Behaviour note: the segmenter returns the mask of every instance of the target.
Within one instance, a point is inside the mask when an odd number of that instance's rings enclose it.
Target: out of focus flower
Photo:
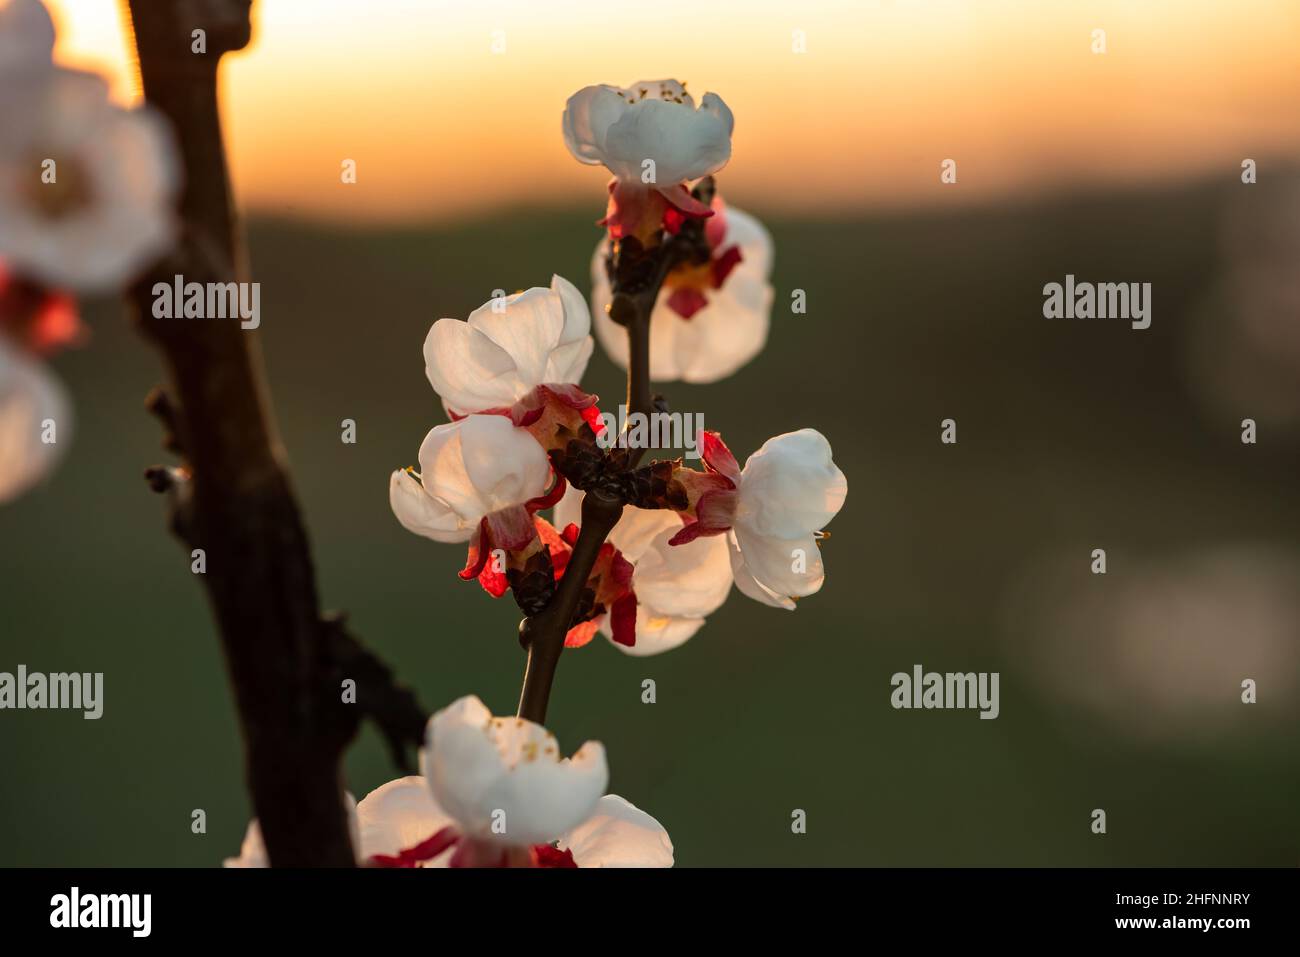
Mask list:
[[[1278,729],[1293,727],[1297,713],[1296,691],[1300,689],[1300,649],[1295,641],[1300,612],[1300,552],[1277,546],[1243,544],[1197,549],[1159,559],[1125,558],[1123,574],[1091,575],[1089,568],[1090,545],[1081,544],[1059,555],[1037,556],[1017,579],[1003,602],[1003,632],[1009,655],[1041,687],[1045,701],[1083,708],[1130,732],[1158,740],[1210,738],[1238,730],[1256,734],[1270,721]],[[1259,706],[1243,704],[1244,681],[1254,682]]]
[[[147,109],[124,111],[108,101],[106,84],[99,76],[61,69],[37,70],[0,61],[0,254],[13,272],[46,285],[90,293],[116,290],[165,251],[174,234],[171,204],[178,180],[171,140],[161,119]]]
[[[552,469],[543,450],[525,430],[516,427],[505,417],[492,415],[474,415],[431,429],[419,450],[420,473],[408,469],[395,471],[390,478],[390,505],[399,522],[410,531],[443,543],[470,542],[469,555],[462,579],[477,578],[496,596],[505,593],[505,569],[489,561],[493,552],[523,552],[537,539],[531,514],[554,503],[564,491],[564,480],[557,475],[548,497]]]
[[[1295,264],[1300,257],[1300,176],[1280,172],[1266,193],[1252,188],[1235,190],[1223,209],[1221,241],[1223,264],[1207,293],[1190,315],[1187,356],[1193,390],[1225,432],[1237,428],[1243,417],[1254,418],[1262,431],[1300,433],[1300,304],[1300,284],[1296,281]]]
[[[371,864],[390,867],[538,866],[547,867],[667,867],[673,864],[672,843],[659,822],[616,795],[603,795],[609,776],[603,747],[589,741],[568,758],[562,758],[555,738],[543,726],[522,719],[494,717],[477,697],[467,695],[431,717],[421,758],[424,776],[396,779],[366,796],[357,807],[361,855]]]
[[[36,483],[53,468],[70,440],[71,417],[69,401],[60,383],[47,372],[43,364],[25,354],[0,335],[0,503],[11,500]],[[51,422],[55,441],[47,441]]]
[[[715,198],[713,202],[714,216],[707,222],[704,232],[712,257],[703,264],[686,263],[673,270],[665,280],[651,315],[649,373],[654,381],[713,382],[732,374],[756,356],[766,342],[773,296],[769,280],[774,250],[769,233],[756,218]],[[628,362],[627,332],[607,315],[613,293],[606,267],[610,240],[603,238],[592,260],[592,303],[596,333],[611,360],[626,370]]]
[[[52,69],[51,59],[55,40],[55,31],[52,19],[41,0],[0,0],[0,71],[10,78],[19,71],[34,71]]]
[[[570,648],[585,645],[599,631],[621,650],[632,655],[647,656],[673,649],[692,637],[725,600],[733,582],[726,543],[721,537],[705,537],[681,546],[671,546],[671,538],[681,530],[681,522],[671,510],[642,509],[626,505],[621,518],[607,538],[589,581],[595,597],[590,619],[572,627],[565,641]],[[541,518],[536,519],[544,541],[548,543],[557,577],[562,574],[579,529],[583,494],[571,488],[555,508],[555,530]]]
[[[587,165],[604,165],[611,173],[609,211],[603,223],[615,239],[635,234],[643,241],[664,226],[675,232],[683,217],[711,216],[710,209],[691,196],[684,184],[715,172],[727,163],[731,154],[732,113],[723,100],[714,93],[706,93],[698,107],[684,85],[675,80],[637,82],[626,88],[604,85],[584,87],[568,99],[561,122],[566,145],[574,157]]]

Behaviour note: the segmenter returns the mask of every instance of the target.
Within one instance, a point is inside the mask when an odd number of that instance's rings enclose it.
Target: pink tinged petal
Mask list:
[[[523,550],[537,535],[530,510],[522,504],[490,513],[484,520],[488,529],[492,548],[513,551]]]
[[[494,598],[502,598],[509,588],[509,581],[504,571],[499,570],[494,562],[488,561],[476,577],[484,591]]]
[[[739,246],[734,245],[729,247],[712,259],[711,264],[712,285],[716,289],[721,287],[733,270],[742,260],[742,254]]]
[[[618,88],[607,85],[596,85],[586,87],[569,97],[562,117],[562,130],[566,146],[575,158],[586,165],[597,165],[605,162],[603,148],[605,135],[610,125],[616,121],[628,107],[626,101],[618,95]]]
[[[627,647],[634,647],[636,642],[637,599],[635,593],[630,592],[614,602],[610,612],[610,624],[612,640],[617,644]]]
[[[739,485],[741,474],[739,465],[735,457],[718,432],[705,430],[703,438],[703,447],[701,451],[702,458],[707,467],[712,471],[722,475],[731,481],[734,487]]]
[[[24,356],[0,341],[0,504],[14,498],[41,480],[53,469],[68,447],[72,438],[72,413],[64,389],[46,370],[44,366]],[[46,420],[53,420],[56,442],[47,443],[42,440]]]
[[[681,184],[666,188],[659,188],[660,193],[669,205],[663,215],[663,226],[671,234],[676,235],[688,219],[708,219],[714,216],[714,210],[694,197],[686,186]]]
[[[636,632],[637,640],[635,645],[627,646],[613,642],[612,634],[607,625],[602,625],[602,631],[618,650],[631,657],[647,657],[675,649],[694,636],[705,623],[705,619],[662,615],[640,603],[637,609]]]
[[[450,848],[459,846],[462,842],[462,836],[454,826],[448,826],[436,832],[431,836],[408,848],[404,848],[396,855],[375,854],[366,859],[370,866],[384,868],[413,868],[426,866],[434,859]]]
[[[572,852],[567,850],[561,850],[548,844],[534,846],[531,851],[533,866],[540,868],[574,868],[578,866],[574,859]]]
[[[768,280],[773,265],[774,247],[770,233],[756,217],[733,206],[727,209],[727,227],[725,238],[713,246],[735,245],[740,247],[744,272],[762,280]]]
[[[358,836],[358,853],[363,861],[377,855],[399,856],[404,849],[415,847],[455,823],[435,802],[423,776],[407,776],[386,783],[368,794],[357,804]]]
[[[486,571],[491,554],[491,547],[486,518],[480,521],[479,527],[474,532],[469,544],[465,567],[457,574],[461,579],[467,581],[479,578]],[[485,583],[484,588],[490,591],[489,586]]]
[[[564,646],[568,648],[580,648],[588,644],[595,636],[605,616],[598,616],[597,618],[581,623],[570,628],[566,635]]]
[[[747,460],[740,483],[740,497],[735,523],[750,529],[758,535],[792,540],[820,529],[838,513],[847,496],[847,479],[834,463],[829,442],[817,430],[806,429],[771,438]]]
[[[723,245],[729,229],[729,221],[728,208],[721,195],[716,192],[710,204],[714,215],[705,223],[705,238],[710,248],[715,251]]]
[[[702,536],[721,534],[733,525],[736,517],[739,497],[732,480],[725,475],[711,469],[707,471],[683,470],[677,473],[679,479],[688,489],[689,495],[695,501],[693,514],[682,514],[680,519],[687,524],[669,540],[672,545],[686,544]]]
[[[707,305],[708,301],[702,292],[692,287],[679,287],[672,291],[667,300],[667,305],[684,320],[688,320]]]
[[[605,217],[596,224],[606,227],[611,238],[618,239],[656,231],[662,223],[664,211],[667,207],[659,192],[639,183],[616,178],[609,183],[609,198]]]
[[[593,815],[563,836],[558,843],[559,849],[570,850],[578,867],[672,867],[674,862],[673,845],[666,831],[657,820],[617,795],[610,794],[601,798]]]

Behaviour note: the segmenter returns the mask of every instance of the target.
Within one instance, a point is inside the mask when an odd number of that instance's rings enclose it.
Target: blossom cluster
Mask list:
[[[693,637],[735,587],[763,604],[790,609],[823,586],[822,531],[846,501],[847,483],[824,436],[810,428],[770,438],[741,465],[716,430],[703,433],[699,470],[680,459],[642,461],[626,435],[617,438],[582,380],[598,338],[613,361],[652,381],[714,382],[738,371],[759,353],[767,338],[772,302],[773,239],[756,218],[724,202],[713,176],[731,159],[732,112],[720,96],[707,92],[697,104],[685,84],[668,80],[581,89],[568,100],[561,117],[564,143],[578,161],[610,171],[606,209],[592,263],[591,299],[565,278],[490,300],[468,316],[435,321],[422,346],[425,372],[449,419],[427,431],[413,466],[391,473],[390,505],[402,527],[435,541],[466,546],[461,576],[499,599],[508,592],[529,618],[560,607],[565,613],[554,647],[580,648],[601,634],[626,655],[663,654]],[[103,79],[55,64],[53,22],[40,0],[0,2],[0,501],[11,498],[46,474],[61,444],[41,439],[46,423],[67,430],[68,400],[41,360],[84,337],[75,297],[121,291],[174,242],[178,167],[167,127],[148,107],[128,111],[112,103]],[[429,718],[417,776],[398,778],[348,805],[358,863],[377,867],[500,866],[672,866],[673,845],[657,820],[608,790],[609,772],[603,745],[589,741],[566,758],[540,721],[494,716],[478,698],[467,695]],[[265,866],[269,855],[255,819],[232,866]],[[588,495],[615,505],[598,543],[582,530]],[[627,313],[633,296],[645,341],[633,359]],[[556,604],[559,584],[579,575],[576,608]]]
[[[494,598],[510,592],[526,615],[545,612],[573,562],[587,494],[615,495],[623,509],[592,562],[564,646],[582,647],[600,633],[625,654],[650,655],[669,651],[691,638],[724,602],[732,586],[763,604],[790,609],[825,582],[819,541],[846,499],[847,483],[824,436],[810,428],[771,438],[741,465],[716,430],[703,434],[701,470],[678,459],[641,465],[624,443],[608,441],[597,398],[580,384],[593,350],[592,325],[612,360],[630,365],[628,340],[613,306],[628,260],[664,266],[649,318],[648,376],[657,381],[712,382],[736,372],[759,352],[766,340],[771,308],[772,240],[756,218],[723,202],[712,176],[730,159],[733,116],[721,97],[709,92],[697,106],[682,82],[586,87],[568,100],[561,120],[565,144],[577,160],[609,169],[608,204],[594,258],[590,305],[572,282],[556,274],[548,284],[487,301],[467,317],[438,319],[423,342],[424,371],[450,420],[425,434],[415,466],[391,474],[390,505],[402,527],[435,541],[468,546],[462,579],[475,579]],[[476,698],[462,698],[429,722],[421,778],[402,778],[378,788],[355,806],[358,860],[375,866],[671,866],[672,844],[657,821],[605,790],[608,776],[603,747],[589,742],[566,760],[540,723],[493,717]],[[254,822],[236,865],[265,861]]]
[[[581,379],[593,350],[591,323],[614,361],[628,364],[627,336],[611,316],[613,252],[630,243],[643,250],[695,228],[695,254],[667,270],[650,318],[650,378],[706,382],[732,373],[755,355],[765,341],[771,305],[772,240],[756,219],[723,203],[711,177],[731,156],[732,113],[717,94],[705,94],[698,109],[683,83],[658,81],[584,88],[568,100],[561,123],[567,148],[582,163],[603,164],[612,174],[604,232],[594,258],[591,306],[572,283],[556,274],[548,285],[489,300],[463,321],[449,317],[435,321],[424,343],[425,374],[452,421],[433,427],[418,450],[419,467],[396,470],[390,480],[390,504],[403,527],[439,542],[469,544],[462,578],[475,578],[496,598],[511,590],[526,613],[545,608],[580,530],[581,496],[594,485],[622,480],[627,504],[589,576],[586,615],[569,630],[568,645],[585,645],[598,631],[627,654],[664,652],[689,639],[724,602],[733,582],[743,595],[785,609],[820,589],[825,578],[818,540],[845,500],[847,484],[823,435],[809,428],[770,439],[741,467],[716,431],[704,435],[703,472],[677,462],[658,462],[611,479],[608,459],[594,441],[602,426],[596,397],[582,390]],[[693,184],[708,179],[709,203]],[[539,513],[554,505],[551,521]]]

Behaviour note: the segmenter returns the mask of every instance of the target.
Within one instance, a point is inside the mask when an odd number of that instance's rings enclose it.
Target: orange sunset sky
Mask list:
[[[1205,174],[1235,178],[1245,156],[1267,164],[1300,157],[1300,0],[857,0],[769,0],[630,3],[563,0],[256,0],[253,46],[225,62],[223,104],[237,194],[245,208],[315,218],[373,221],[456,218],[510,205],[603,204],[604,170],[579,165],[566,153],[558,127],[565,98],[584,84],[675,77],[724,97],[736,115],[733,159],[720,178],[728,197],[752,208],[835,215],[876,207],[999,199],[1078,183],[1161,182]],[[114,0],[48,0],[60,29],[59,60],[108,73],[124,102],[138,97],[124,15]],[[958,162],[957,186],[939,185],[940,162],[949,157]],[[357,185],[339,182],[344,158],[357,161]],[[1105,29],[1107,53],[1092,53],[1092,30]],[[806,53],[793,52],[796,30],[806,36]]]

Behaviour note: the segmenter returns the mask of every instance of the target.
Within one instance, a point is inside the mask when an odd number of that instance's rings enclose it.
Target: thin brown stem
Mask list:
[[[521,643],[529,650],[518,713],[519,717],[539,723],[544,723],[551,689],[564,643],[601,546],[622,515],[623,501],[599,489],[587,492],[583,500],[579,536],[560,583],[548,607],[541,613],[524,619],[520,626]],[[651,413],[653,403],[649,367],[650,318],[658,292],[671,266],[671,257],[663,250],[650,287],[638,291],[636,297],[618,292],[613,308],[624,312],[619,321],[627,328],[629,343],[629,364],[627,382],[627,404],[629,412]],[[631,450],[626,467],[633,468],[644,450]]]
[[[540,724],[544,723],[551,689],[564,642],[588,579],[603,543],[622,513],[622,502],[598,491],[592,491],[583,498],[580,531],[557,591],[547,608],[538,615],[525,618],[521,625],[521,638],[528,648],[528,658],[517,716]]]

